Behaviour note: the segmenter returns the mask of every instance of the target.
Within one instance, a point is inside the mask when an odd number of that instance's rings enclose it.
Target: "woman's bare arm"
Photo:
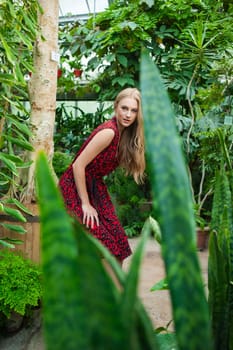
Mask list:
[[[85,171],[86,166],[102,151],[107,147],[108,147],[112,140],[114,136],[114,131],[111,129],[105,129],[98,132],[87,145],[82,152],[77,158],[73,164],[73,170],[74,178],[77,190],[82,203],[83,217],[83,223],[88,227],[94,228],[95,221],[98,226],[99,224],[98,213],[94,207],[90,203],[88,195],[86,186]]]

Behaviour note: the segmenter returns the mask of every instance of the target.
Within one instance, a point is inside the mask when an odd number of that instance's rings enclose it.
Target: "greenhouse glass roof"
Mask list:
[[[109,5],[107,0],[59,0],[59,16],[62,17],[73,15],[73,16],[86,15],[94,14],[98,12],[104,11]]]

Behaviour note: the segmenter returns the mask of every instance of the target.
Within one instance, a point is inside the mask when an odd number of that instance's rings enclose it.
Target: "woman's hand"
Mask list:
[[[95,224],[98,226],[99,226],[99,221],[98,214],[96,210],[92,205],[88,204],[82,204],[83,218],[83,224],[86,225],[87,228],[94,228]]]

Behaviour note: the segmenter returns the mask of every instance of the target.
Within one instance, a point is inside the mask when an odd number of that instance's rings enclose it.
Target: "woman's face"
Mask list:
[[[133,124],[137,117],[138,109],[138,105],[137,101],[133,98],[128,97],[121,99],[116,107],[115,112],[116,117],[118,122],[118,126],[120,130]]]

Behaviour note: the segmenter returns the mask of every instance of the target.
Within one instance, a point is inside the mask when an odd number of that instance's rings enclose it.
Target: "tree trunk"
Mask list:
[[[58,26],[59,4],[59,0],[38,0],[43,10],[39,17],[39,23],[41,31],[41,36],[39,36],[35,44],[34,53],[34,71],[32,74],[29,84],[29,95],[31,107],[31,122],[33,135],[31,139],[31,143],[35,150],[30,155],[30,160],[33,162],[29,169],[28,176],[27,187],[22,200],[25,203],[32,203],[35,199],[35,186],[34,182],[35,172],[35,161],[40,150],[44,150],[50,162],[52,160],[54,149],[53,138],[55,119],[57,80],[57,63],[56,58],[58,51]]]

